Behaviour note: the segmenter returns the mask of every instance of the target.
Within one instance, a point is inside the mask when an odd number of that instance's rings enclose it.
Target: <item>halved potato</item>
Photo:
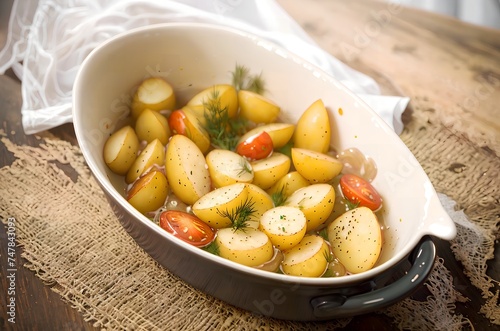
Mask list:
[[[195,143],[184,135],[173,135],[167,146],[165,161],[165,170],[169,184],[173,192],[180,200],[189,205],[195,203],[201,197],[210,191],[211,187],[211,180],[207,165],[203,154]]]
[[[232,151],[219,149],[214,149],[207,154],[206,159],[212,182],[214,187],[218,188],[224,186],[236,183],[249,183],[254,179],[254,174],[250,163],[242,156]]]
[[[217,84],[203,90],[197,94],[192,98],[188,101],[187,106],[196,110],[203,109],[199,107],[216,102],[218,100],[220,104],[221,109],[226,108],[228,112],[228,116],[231,118],[236,116],[238,111],[238,99],[236,89],[232,85],[226,84]],[[213,98],[217,96],[217,99]]]
[[[244,90],[240,90],[238,93],[238,100],[240,108],[240,116],[251,121],[255,123],[270,123],[275,122],[280,112],[280,107],[273,102],[269,99],[261,95],[251,91]]]
[[[292,148],[291,151],[293,165],[298,172],[311,183],[325,183],[330,181],[342,171],[343,164],[335,158],[329,155],[318,152],[300,148]]]
[[[288,173],[291,165],[290,157],[280,153],[273,153],[270,157],[252,162],[251,164],[254,172],[254,179],[252,183],[256,185],[265,190],[269,188],[277,182],[281,178]]]
[[[298,244],[304,236],[306,232],[306,225],[307,221],[305,215],[299,208],[287,206],[278,206],[267,211],[261,216],[259,229],[267,235],[275,247],[281,250],[290,249]]]
[[[246,133],[239,139],[238,144],[245,141],[249,138],[253,136],[258,136],[262,132],[267,132],[270,136],[273,142],[273,147],[277,149],[282,147],[288,143],[292,137],[294,132],[295,127],[293,124],[285,123],[271,123],[255,127],[254,129],[250,130]]]
[[[354,273],[359,273],[371,269],[375,264],[380,256],[382,245],[382,235],[380,225],[374,212],[368,208],[364,207],[359,207],[348,211],[333,221],[327,228],[328,239],[331,245],[332,251],[336,258],[343,264],[347,271]]]
[[[192,210],[195,215],[213,228],[219,229],[232,226],[231,220],[223,215],[224,212],[230,213],[234,213],[238,207],[242,206],[247,201],[248,193],[245,183],[237,183],[216,189],[206,194],[193,204]]]
[[[139,140],[148,142],[149,143],[155,139],[159,139],[162,144],[166,145],[171,135],[171,132],[169,127],[167,118],[158,112],[148,109],[144,109],[139,116],[136,121],[135,126],[135,130],[139,139]]]
[[[186,110],[194,114],[203,128],[205,128],[207,123],[205,115],[205,109],[203,105],[192,105],[190,106],[185,106],[181,108],[182,111],[186,111]]]
[[[285,202],[285,206],[291,206],[299,208],[304,214],[307,220],[307,231],[315,230],[321,225],[326,222],[333,210],[335,202],[335,191],[332,185],[328,184],[313,184],[306,187],[299,189],[290,195]]]
[[[288,173],[277,181],[272,187],[266,191],[271,195],[277,193],[282,193],[285,198],[289,196],[294,192],[299,189],[311,184],[301,175],[297,171],[293,171]]]
[[[126,126],[111,134],[110,136],[106,141],[103,148],[103,157],[106,164],[113,172],[119,175],[125,175],[135,161],[140,144],[137,136],[134,130],[131,126]]]
[[[209,149],[211,144],[209,135],[207,131],[206,131],[196,115],[188,108],[184,106],[183,110],[186,117],[184,123],[186,127],[186,136],[192,140],[200,149],[204,155]]]
[[[274,207],[274,203],[270,195],[266,193],[263,189],[253,184],[247,184],[248,198],[253,204],[254,213],[249,217],[248,226],[255,228],[258,228],[261,217],[263,213],[270,209]]]
[[[322,237],[315,235],[305,235],[299,243],[291,249],[283,251],[284,257],[281,267],[283,273],[289,275],[307,277],[320,277],[326,270],[330,253],[329,247]]]
[[[274,251],[272,244],[267,235],[258,229],[248,228],[244,230],[234,230],[231,228],[226,228],[218,230],[216,239],[215,240],[218,246],[220,256],[229,260],[251,267],[260,265],[269,261],[273,257]]]
[[[172,110],[175,108],[176,98],[172,86],[162,78],[158,77],[151,77],[142,81],[133,97],[131,107],[132,118],[137,119],[144,109],[149,109],[154,111],[167,110]]]
[[[330,149],[331,131],[330,122],[328,113],[321,99],[319,99],[306,109],[306,111],[302,114],[297,123],[294,135],[294,147],[307,149],[322,153],[326,153]]]
[[[127,173],[125,180],[129,184],[134,181],[143,174],[155,164],[159,166],[159,167],[163,167],[165,160],[165,149],[163,144],[157,139],[155,139],[146,146],[137,157],[132,166]]]
[[[160,171],[152,171],[137,180],[127,194],[127,201],[140,212],[144,214],[145,213],[154,211],[163,206],[168,194],[168,183],[164,174]]]

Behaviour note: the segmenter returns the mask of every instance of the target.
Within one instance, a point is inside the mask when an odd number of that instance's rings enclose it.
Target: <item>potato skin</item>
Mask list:
[[[147,171],[154,165],[161,167],[164,165],[165,159],[165,152],[163,144],[157,139],[155,139],[147,145],[137,157],[134,162],[132,166],[127,173],[125,180],[129,184],[133,182]]]
[[[237,92],[235,88],[231,85],[227,84],[217,84],[203,90],[191,98],[187,104],[188,107],[196,111],[201,116],[199,116],[201,120],[204,116],[202,116],[203,110],[205,104],[209,104],[214,102],[213,96],[217,94],[221,109],[222,108],[226,108],[228,112],[228,116],[232,118],[236,116],[238,111],[238,101]]]
[[[210,226],[216,229],[226,228],[231,226],[231,220],[219,213],[226,211],[230,212],[236,209],[244,203],[248,196],[246,184],[242,183],[237,183],[229,185],[214,190],[204,195],[194,203],[192,207],[193,213]]]
[[[290,168],[291,164],[290,158],[283,154],[279,153],[273,153],[270,157],[263,159],[251,162],[252,167],[254,172],[254,178],[252,183],[256,185],[265,190],[270,188],[273,185],[281,178],[287,174]]]
[[[252,182],[254,175],[250,163],[243,157],[232,151],[219,149],[215,149],[206,154],[206,159],[213,186],[218,188],[236,183],[248,183]]]
[[[161,171],[152,171],[137,180],[129,191],[127,197],[127,201],[140,212],[144,214],[145,213],[155,211],[163,205],[168,195],[168,183],[166,178]]]
[[[269,261],[273,257],[274,249],[270,240],[263,232],[257,229],[249,228],[245,229],[245,231],[239,230],[234,231],[232,228],[225,228],[219,230],[215,240],[219,248],[219,255],[224,258],[248,266],[257,266]]]
[[[299,119],[297,123],[294,135],[294,147],[306,149],[322,153],[326,153],[330,147],[331,133],[330,120],[326,109],[321,99],[318,99],[306,109]]]
[[[382,236],[380,227],[375,213],[366,207],[359,207],[346,212],[333,221],[327,228],[328,236],[335,257],[343,264],[347,271],[354,273],[359,273],[371,269],[375,264],[380,256],[382,244]]]
[[[169,184],[173,192],[180,200],[189,205],[193,204],[201,197],[209,192],[211,188],[211,181],[207,165],[206,167],[205,157],[195,143],[185,136],[181,135],[174,135],[167,146],[165,161],[165,170]]]
[[[285,205],[298,207],[303,212],[307,220],[307,231],[315,230],[328,220],[334,208],[335,198],[335,191],[332,185],[324,183],[319,183],[317,184],[313,184],[299,189],[290,195],[285,202]]]
[[[332,156],[318,152],[306,149],[295,147],[291,149],[292,161],[295,168],[299,173],[311,183],[326,183],[330,181],[341,172],[343,168],[343,164]]]
[[[263,96],[251,91],[244,90],[240,90],[238,93],[238,100],[240,108],[240,116],[249,120],[255,123],[264,123],[268,124],[273,122],[277,119],[279,115],[281,110],[279,106],[269,99]]]
[[[284,257],[281,267],[284,274],[305,277],[320,277],[326,270],[328,262],[326,257],[330,254],[329,248],[323,238],[317,235],[307,235],[295,246],[288,250],[283,251]]]
[[[286,197],[288,197],[294,192],[299,189],[310,185],[308,181],[301,175],[296,171],[292,171],[287,174],[278,180],[272,187],[267,190],[268,194],[281,193]]]
[[[136,158],[140,143],[138,138],[134,130],[131,126],[125,126],[112,134],[106,141],[103,148],[103,157],[106,164],[113,172],[119,175],[125,175],[131,167]]]
[[[139,139],[139,140],[143,140],[149,143],[155,139],[159,139],[162,144],[166,145],[171,135],[171,131],[169,127],[167,118],[157,111],[153,111],[149,109],[144,109],[137,119],[135,125],[135,130]]]

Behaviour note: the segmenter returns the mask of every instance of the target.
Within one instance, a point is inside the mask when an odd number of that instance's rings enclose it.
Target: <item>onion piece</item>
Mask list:
[[[282,252],[278,249],[274,247],[274,254],[272,258],[267,262],[260,265],[253,267],[260,270],[261,270],[273,272],[277,272],[279,270],[281,262],[283,261],[284,256]]]

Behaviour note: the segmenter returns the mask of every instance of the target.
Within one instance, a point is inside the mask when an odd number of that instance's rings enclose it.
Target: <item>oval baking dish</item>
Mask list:
[[[272,43],[250,34],[228,28],[198,23],[170,23],[136,29],[109,39],[90,53],[79,70],[73,89],[73,116],[76,135],[87,164],[100,185],[122,225],[141,247],[163,266],[193,286],[228,303],[263,315],[292,320],[323,320],[360,314],[379,309],[403,299],[422,284],[432,269],[436,251],[431,236],[450,240],[455,236],[456,230],[453,222],[443,209],[431,183],[415,158],[399,138],[374,111],[336,80],[311,64]],[[174,238],[132,207],[122,195],[123,179],[110,172],[103,160],[102,153],[104,142],[128,114],[128,101],[133,87],[146,77],[155,76],[165,77],[174,87],[180,105],[202,89],[216,83],[230,83],[230,73],[237,63],[263,74],[270,97],[282,107],[281,121],[296,123],[301,113],[313,101],[321,98],[329,111],[333,146],[337,150],[355,147],[374,160],[379,171],[373,183],[384,198],[384,243],[381,255],[375,267],[362,273],[342,277],[322,278],[294,277],[243,266],[211,254]]]

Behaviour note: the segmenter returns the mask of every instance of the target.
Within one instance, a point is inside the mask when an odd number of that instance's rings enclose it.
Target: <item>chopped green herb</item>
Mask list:
[[[231,222],[233,230],[239,230],[239,229],[243,230],[248,227],[248,222],[251,216],[255,213],[256,209],[254,207],[255,203],[254,203],[251,198],[245,200],[242,204],[235,208],[230,211],[226,210],[220,211],[222,210],[217,209],[217,212],[220,216],[228,218]]]

